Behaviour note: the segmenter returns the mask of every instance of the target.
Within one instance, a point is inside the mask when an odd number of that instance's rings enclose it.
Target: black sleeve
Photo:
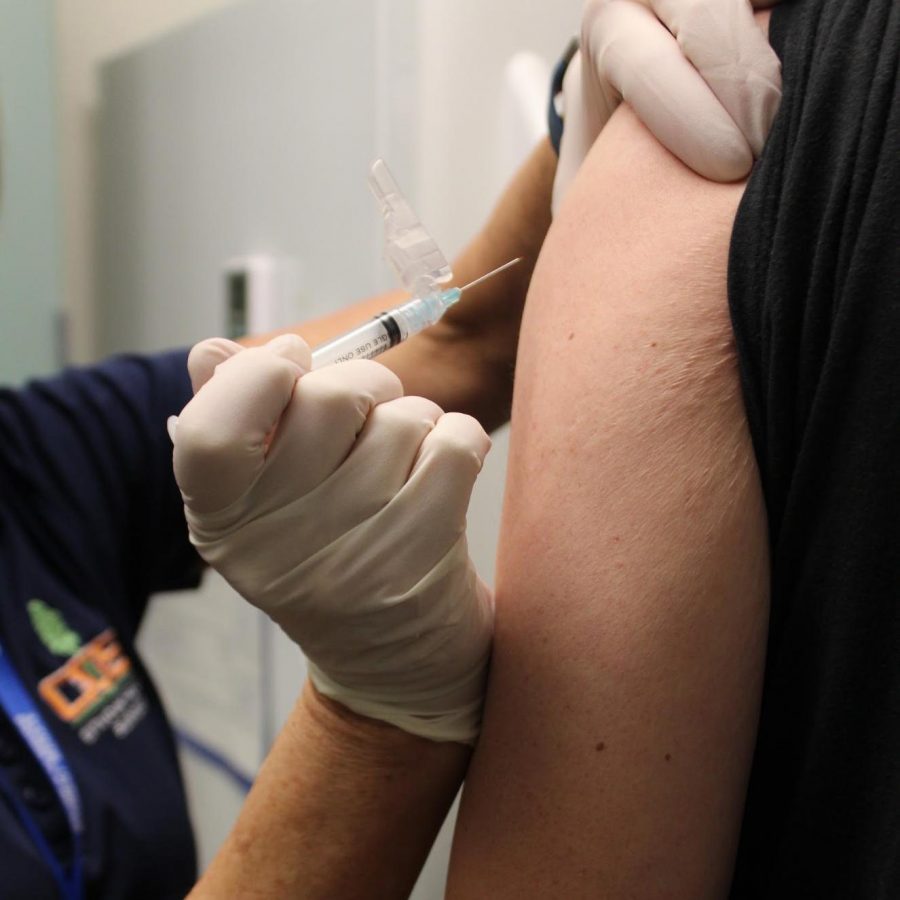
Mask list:
[[[772,573],[767,666],[755,755],[731,897],[900,898],[900,569],[900,243],[900,4],[895,0],[795,0],[775,7],[769,35],[783,62],[784,96],[772,133],[748,185],[735,222],[729,272],[729,295],[748,418],[768,510]]]
[[[199,559],[188,542],[181,501],[172,472],[172,449],[166,430],[166,417],[178,413],[192,396],[184,350],[149,357],[117,357],[90,368],[68,370],[56,377],[31,383],[20,390],[0,390],[0,469],[5,503],[15,514],[53,571],[68,573],[81,584],[91,584],[101,572],[109,589],[96,601],[117,607],[105,612],[133,635],[151,592],[195,586],[201,573]]]

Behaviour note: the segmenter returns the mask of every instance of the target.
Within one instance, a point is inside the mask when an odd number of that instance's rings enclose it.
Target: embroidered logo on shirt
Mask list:
[[[35,631],[48,650],[56,655],[68,657],[66,662],[39,682],[38,689],[42,698],[56,715],[76,729],[83,743],[94,744],[103,733],[110,731],[119,739],[126,737],[147,712],[147,705],[141,685],[134,676],[130,659],[125,655],[113,629],[106,629],[84,645],[78,633],[68,627],[61,613],[40,600],[32,600],[26,605]]]

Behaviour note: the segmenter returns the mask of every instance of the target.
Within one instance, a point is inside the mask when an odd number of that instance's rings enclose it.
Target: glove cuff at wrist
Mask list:
[[[437,742],[457,742],[471,746],[475,744],[480,730],[489,653],[486,653],[482,662],[457,683],[448,686],[446,694],[446,708],[441,712],[441,702],[433,697],[421,698],[418,704],[415,698],[404,698],[403,703],[366,695],[361,692],[348,689],[336,682],[318,668],[311,660],[307,660],[308,674],[317,691],[324,696],[344,706],[356,714],[388,723],[408,733]],[[474,698],[460,704],[458,697]]]

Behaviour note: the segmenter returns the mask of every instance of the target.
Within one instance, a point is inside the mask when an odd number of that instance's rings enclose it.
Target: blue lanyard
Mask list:
[[[82,900],[84,893],[83,864],[81,843],[84,829],[80,795],[74,778],[59,745],[44,722],[37,706],[26,690],[0,642],[0,704],[48,777],[65,811],[72,837],[72,865],[66,870],[51,849],[26,805],[19,799],[5,775],[0,778],[1,786],[6,788],[26,829],[58,884],[63,900]]]

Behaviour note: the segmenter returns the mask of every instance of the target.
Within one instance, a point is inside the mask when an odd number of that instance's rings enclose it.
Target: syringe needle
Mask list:
[[[459,288],[460,293],[483,282],[488,279],[511,267],[520,262],[522,258],[520,257],[512,260],[502,265]]]

